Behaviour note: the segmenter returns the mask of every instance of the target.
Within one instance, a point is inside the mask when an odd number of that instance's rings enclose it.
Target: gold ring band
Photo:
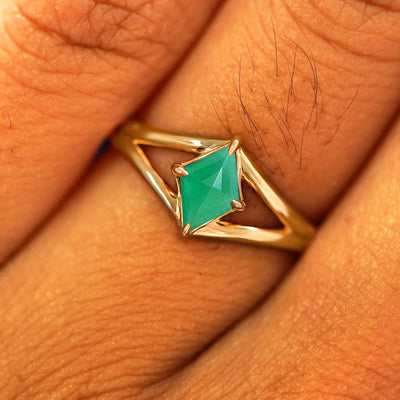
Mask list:
[[[270,184],[256,163],[242,147],[240,136],[227,140],[203,138],[197,136],[168,132],[137,121],[131,121],[122,126],[111,138],[112,145],[134,164],[177,220],[183,236],[187,236],[220,239],[270,247],[293,251],[302,251],[309,243],[314,233],[314,227],[287,203]],[[221,219],[227,214],[237,211],[242,211],[245,207],[241,186],[242,179],[246,181],[258,194],[281,222],[283,229],[267,229],[231,223]],[[154,169],[140,146],[149,146],[176,150],[196,154],[195,158],[187,162],[173,165],[171,170],[176,179],[178,190],[177,194],[169,187]]]

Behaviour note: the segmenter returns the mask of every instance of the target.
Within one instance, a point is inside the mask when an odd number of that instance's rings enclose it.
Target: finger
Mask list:
[[[157,389],[158,396],[168,399],[246,399],[265,398],[265,393],[272,399],[396,399],[400,391],[400,284],[399,273],[400,253],[399,238],[400,232],[398,199],[400,195],[400,118],[390,137],[360,180],[326,224],[307,255],[269,302],[206,353],[192,368],[188,368],[174,383],[170,381]]]
[[[154,194],[130,165],[120,159],[110,156],[87,181],[65,209],[36,241],[8,267],[2,283],[10,282],[4,305],[15,320],[24,320],[25,341],[37,345],[50,330],[57,349],[48,348],[47,356],[42,358],[33,350],[22,358],[23,370],[32,372],[22,391],[31,395],[45,387],[52,394],[61,388],[67,377],[69,387],[81,387],[82,380],[96,380],[97,370],[102,372],[100,392],[115,390],[120,395],[137,391],[169,376],[187,363],[207,345],[259,302],[277,281],[288,264],[287,256],[269,251],[233,245],[191,241],[184,243],[175,237],[176,229]],[[319,158],[328,154],[329,150],[304,141],[303,154],[316,161],[290,167],[287,145],[272,140],[268,148],[288,163],[284,175],[294,181],[294,174],[298,178],[289,192],[280,184],[284,194],[309,215],[321,215],[327,204],[320,205],[305,193],[306,182],[316,179],[315,197],[323,203],[324,191],[333,199],[351,177],[351,172],[334,175],[331,171],[346,160],[345,153],[351,156],[345,165],[354,171],[367,151],[382,132],[378,128],[383,126],[395,107],[397,80],[394,61],[375,62],[372,55],[367,63],[343,51],[348,69],[353,68],[362,78],[369,71],[368,79],[387,68],[383,81],[370,88],[371,80],[364,81],[366,91],[373,100],[379,95],[387,108],[382,107],[376,131],[369,128],[376,122],[367,118],[373,106],[364,98],[359,98],[340,120],[343,131],[348,133],[338,146],[335,138],[328,147],[337,156],[327,169]],[[211,75],[214,83],[224,79],[226,73],[236,72],[234,80],[238,83],[239,65],[242,64],[241,83],[244,87],[252,84],[251,76],[244,76],[244,62],[232,50],[230,59],[224,46],[237,41],[237,48],[249,51],[241,41],[247,30],[234,23],[240,15],[244,25],[254,29],[260,44],[271,43],[271,58],[275,60],[273,28],[268,17],[268,28],[261,34],[260,10],[253,10],[254,2],[234,2],[227,5],[222,11],[210,32],[191,56],[208,71],[208,75],[200,73],[195,82],[210,93]],[[166,91],[177,108],[170,108],[172,119],[186,121],[185,131],[200,126],[200,133],[211,132],[226,137],[210,102],[190,97],[176,79]],[[31,331],[41,327],[46,311],[31,313],[34,303],[22,311],[10,298],[26,280],[28,269],[31,281],[23,287],[26,294],[34,292],[38,299],[45,298],[54,305],[52,318],[62,314],[65,325],[61,336],[50,326],[31,341]],[[343,65],[332,65],[334,73],[325,68],[325,80],[332,83],[330,103],[325,96],[324,104],[341,103],[341,114],[349,105],[355,93],[344,95],[342,101],[334,100],[332,93],[343,74]],[[397,48],[395,27],[390,42],[376,34],[376,58],[380,58],[383,52],[394,59]],[[260,53],[255,67],[260,86],[265,84],[263,65],[269,65],[268,53]],[[301,107],[308,108],[307,118],[299,111],[305,127],[316,96],[302,95]],[[173,128],[172,122],[167,123],[159,101],[156,112],[149,114],[152,121]],[[328,50],[324,40],[316,38],[314,60],[326,57]],[[263,90],[260,96],[254,95],[253,114],[260,108],[266,109]],[[279,100],[281,81],[267,80],[268,88]],[[291,19],[276,15],[273,26],[292,27]],[[296,61],[295,71],[312,71],[305,55],[302,61]],[[237,86],[226,86],[225,97],[237,102]],[[395,14],[388,13],[371,25],[390,24]],[[270,118],[256,123],[266,132],[274,130]],[[227,121],[239,124],[236,102]],[[295,94],[310,85],[301,86],[305,72],[294,83]],[[336,184],[318,178],[320,166]],[[251,142],[251,130],[245,138],[246,146],[257,152],[257,146]],[[369,7],[365,16],[361,12],[359,21],[368,24],[371,18]],[[323,125],[317,125],[314,140],[326,133]],[[79,336],[72,342],[67,340],[80,325]],[[18,353],[17,343],[13,348],[9,339],[8,354]],[[278,184],[285,179],[277,171],[272,178]],[[191,109],[198,111],[204,120],[201,126]],[[268,158],[261,152],[258,157],[268,168]],[[185,74],[196,61],[192,61],[179,72]],[[394,88],[383,95],[380,84]],[[96,397],[92,389],[86,389],[84,395]],[[55,365],[59,367],[50,382],[47,376],[53,373]],[[349,73],[345,78],[348,85],[354,84]],[[11,382],[8,391],[13,392],[18,384]],[[77,360],[88,351],[84,364]],[[361,115],[365,116],[367,124],[361,123]],[[225,55],[221,61],[215,54]],[[190,114],[194,120],[189,128]],[[358,135],[360,130],[363,136],[363,142]],[[98,331],[95,337],[88,332]],[[281,47],[281,58],[286,50]],[[231,70],[226,66],[231,59]],[[330,48],[332,60],[335,53]],[[31,265],[41,265],[37,270]]]
[[[0,9],[2,18],[0,48],[0,85],[2,92],[1,110],[0,179],[0,263],[21,242],[54,206],[79,175],[99,144],[112,129],[137,108],[177,61],[207,20],[217,0],[209,0],[200,2],[154,1],[96,1],[17,0],[3,3]]]
[[[80,388],[83,382],[93,380],[94,388],[82,389],[82,396],[99,399],[110,391],[118,399],[136,395],[145,386],[165,378],[187,363],[200,348],[223,327],[230,325],[237,315],[246,313],[277,279],[279,270],[273,264],[284,263],[281,255],[261,250],[257,252],[251,248],[225,244],[184,241],[178,237],[175,222],[160,207],[158,200],[135,170],[119,157],[107,157],[88,178],[84,186],[56,218],[0,275],[0,306],[8,312],[2,315],[0,349],[4,365],[0,365],[0,389],[11,397],[18,393],[29,398],[35,398],[39,392],[49,395],[62,389],[61,379],[73,390]],[[16,339],[15,332],[21,332],[28,349]],[[120,195],[131,204],[119,208]],[[21,374],[24,384],[14,377]],[[96,378],[100,373],[108,382]],[[57,236],[58,244],[52,242]],[[99,225],[99,216],[104,223]]]
[[[388,8],[357,0],[338,3],[334,0],[322,3],[310,1],[300,4],[298,0],[289,0],[276,3],[252,2],[244,6],[248,10],[238,15],[237,8],[242,6],[233,3],[227,5],[223,20],[213,25],[207,35],[152,105],[146,117],[152,124],[183,131],[195,129],[201,133],[238,134],[245,132],[245,144],[264,164],[266,171],[289,200],[311,217],[321,218],[357,171],[385,129],[400,102],[400,47],[399,8],[396,2]],[[229,35],[226,31],[227,26],[231,27]]]

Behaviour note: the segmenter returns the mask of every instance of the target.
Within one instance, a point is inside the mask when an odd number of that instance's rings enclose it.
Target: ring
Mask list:
[[[314,234],[314,227],[284,200],[272,186],[251,156],[242,146],[241,138],[237,136],[228,140],[205,138],[191,135],[168,132],[137,121],[129,121],[111,136],[111,144],[135,165],[178,222],[183,237],[198,237],[220,239],[293,251],[303,251]],[[258,194],[281,222],[284,228],[279,229],[268,229],[242,225],[224,221],[224,217],[231,213],[244,210],[246,206],[243,196],[241,183],[244,179]],[[188,162],[174,164],[171,169],[177,183],[177,194],[172,190],[154,169],[140,146],[150,146],[192,153],[196,156]]]

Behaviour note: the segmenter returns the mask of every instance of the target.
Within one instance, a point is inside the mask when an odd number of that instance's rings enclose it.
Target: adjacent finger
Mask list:
[[[66,1],[48,0],[17,0],[3,3],[0,9],[2,19],[0,47],[0,84],[2,95],[0,114],[1,140],[0,151],[0,263],[50,211],[80,174],[100,143],[111,130],[137,108],[177,61],[207,20],[217,1],[211,0],[198,2],[186,1],[118,1],[70,0]]]
[[[24,251],[3,270],[0,276],[0,305],[5,312],[0,317],[1,334],[0,351],[4,364],[0,365],[0,389],[11,397],[16,393],[33,399],[40,393],[57,393],[63,380],[73,390],[87,380],[97,382],[85,393],[97,399],[110,390],[118,400],[130,392],[132,396],[142,387],[165,378],[183,366],[217,333],[251,308],[277,280],[284,262],[282,256],[265,250],[213,242],[185,241],[178,237],[176,223],[162,207],[158,200],[132,166],[114,154],[106,158],[87,179],[84,185],[57,217]],[[99,374],[108,381],[103,384],[96,378]],[[16,378],[18,374],[23,377],[23,384]],[[125,206],[118,206],[122,198]]]
[[[178,379],[169,381],[158,387],[156,393],[166,399],[255,399],[267,397],[271,399],[396,399],[400,392],[400,280],[399,276],[400,254],[400,213],[398,205],[400,194],[400,119],[391,136],[355,187],[331,217],[308,253],[273,298],[201,357],[200,361],[182,373]]]

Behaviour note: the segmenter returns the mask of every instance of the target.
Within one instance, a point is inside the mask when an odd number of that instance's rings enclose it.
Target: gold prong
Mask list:
[[[182,232],[182,236],[184,237],[188,237],[190,233],[191,228],[190,223],[188,223],[183,227]]]
[[[183,177],[188,176],[188,173],[182,165],[183,164],[174,164],[172,167],[172,172],[175,176],[179,177]]]
[[[237,211],[244,211],[246,207],[246,206],[245,202],[242,200],[232,200],[231,203],[232,208]]]
[[[229,147],[228,151],[229,155],[233,155],[238,149],[241,145],[241,141],[242,142],[240,137],[236,136],[231,142],[229,146]]]
[[[314,233],[314,227],[287,203],[273,187],[263,172],[262,168],[258,166],[244,148],[233,143],[236,137],[228,139],[212,139],[173,133],[137,122],[130,122],[126,124],[111,137],[112,145],[133,163],[177,220],[180,227],[180,231],[190,237],[198,237],[220,239],[293,251],[303,251],[309,243]],[[192,230],[187,224],[182,228],[182,207],[179,190],[176,194],[164,181],[151,164],[142,150],[142,146],[151,146],[197,154],[206,157],[208,153],[222,148],[236,150],[241,178],[243,177],[252,187],[283,225],[283,229],[268,229],[251,226],[245,226],[221,220],[222,216],[218,218]],[[238,208],[235,201],[232,205],[234,211]],[[182,168],[187,163],[181,163]],[[243,209],[241,203],[239,209]]]

